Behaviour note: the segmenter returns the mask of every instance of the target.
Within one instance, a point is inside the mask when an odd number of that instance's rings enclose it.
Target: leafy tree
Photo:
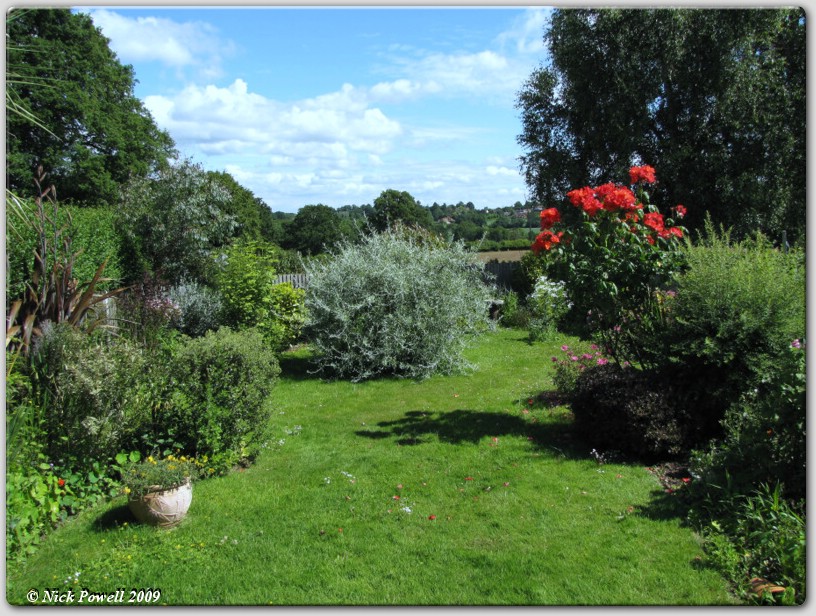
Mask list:
[[[133,68],[121,64],[108,45],[108,41],[93,24],[90,16],[63,9],[16,9],[7,20],[8,69],[7,100],[12,100],[24,113],[10,113],[7,122],[7,175],[9,188],[28,192],[34,168],[39,164],[49,171],[52,182],[58,187],[61,200],[114,203],[118,197],[119,185],[131,177],[144,177],[165,165],[175,146],[169,135],[157,127],[149,113],[133,92],[135,82]]]
[[[307,255],[316,255],[337,244],[343,237],[341,218],[333,208],[322,204],[307,205],[300,209],[287,230],[284,246],[301,252]]]
[[[236,226],[234,233],[237,236],[249,239],[260,239],[262,225],[261,221],[263,202],[256,198],[251,191],[242,186],[228,172],[217,172],[211,171],[206,174],[214,183],[220,185],[228,191],[230,198],[224,206],[224,212],[235,218]]]
[[[625,175],[629,165],[646,163],[661,170],[655,198],[693,206],[687,225],[700,229],[707,210],[715,222],[734,227],[736,233],[743,236],[759,228],[777,237],[783,228],[793,237],[805,230],[805,17],[802,9],[730,10],[689,9],[629,10],[556,10],[544,38],[552,57],[552,66],[536,68],[518,94],[523,130],[517,140],[524,149],[520,164],[535,200],[553,205],[571,186],[603,183]]]
[[[143,178],[132,180],[125,188],[120,227],[123,233],[123,251],[129,280],[137,280],[145,273],[156,275],[169,284],[177,284],[183,281],[208,281],[212,276],[212,251],[227,242],[236,227],[235,218],[226,212],[230,201],[230,193],[198,165],[188,161],[181,161],[157,173],[155,178]]]
[[[424,208],[415,198],[405,191],[401,192],[393,189],[387,189],[381,193],[379,197],[374,200],[373,212],[370,220],[375,229],[382,231],[397,222],[401,222],[407,225],[415,225],[428,228],[432,225],[433,219],[428,209]]]

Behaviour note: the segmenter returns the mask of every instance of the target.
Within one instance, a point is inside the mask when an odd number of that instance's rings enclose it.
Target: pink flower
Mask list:
[[[604,365],[608,364],[608,360],[602,357],[601,357],[597,359],[597,365]]]
[[[574,355],[570,357],[571,361],[576,362],[574,361],[578,361],[578,357]]]
[[[793,348],[797,348],[797,349],[801,348],[801,342],[799,339],[795,339],[797,340],[792,341],[791,346]]]
[[[683,483],[687,484],[691,482],[691,478],[687,477],[683,477],[685,478],[682,478]]]
[[[562,351],[569,351],[569,346],[567,345],[562,345],[561,348]]]

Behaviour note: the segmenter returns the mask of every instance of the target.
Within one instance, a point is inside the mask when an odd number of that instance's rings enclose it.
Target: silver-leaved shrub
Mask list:
[[[306,297],[307,320],[305,334],[317,351],[316,361],[320,372],[357,381],[384,375],[421,378],[437,373],[453,373],[469,367],[462,353],[473,338],[489,326],[487,301],[492,292],[484,281],[484,265],[460,243],[449,243],[423,230],[396,227],[377,234],[366,235],[358,244],[345,243],[328,259],[307,264],[309,280]]]

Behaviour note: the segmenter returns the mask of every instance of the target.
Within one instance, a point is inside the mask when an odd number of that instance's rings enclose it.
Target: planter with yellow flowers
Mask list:
[[[192,501],[192,482],[196,475],[196,465],[183,457],[177,458],[172,455],[158,460],[152,456],[143,461],[131,465],[124,470],[122,474],[130,510],[139,521],[146,524],[163,527],[169,527],[178,524],[186,515]]]

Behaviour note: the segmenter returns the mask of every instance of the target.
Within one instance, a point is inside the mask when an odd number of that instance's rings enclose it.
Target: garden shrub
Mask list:
[[[803,253],[796,251],[787,254],[775,248],[762,236],[740,242],[732,242],[725,231],[716,232],[709,221],[698,245],[686,247],[688,270],[676,280],[676,294],[669,302],[662,337],[664,343],[650,345],[654,363],[677,378],[694,386],[687,388],[688,405],[697,408],[699,419],[716,433],[726,410],[748,392],[759,386],[765,376],[774,372],[776,363],[787,353],[792,340],[798,338],[805,329],[805,274]]]
[[[525,329],[529,326],[530,318],[530,313],[527,307],[520,302],[519,295],[514,291],[508,291],[502,296],[503,304],[501,308],[500,319],[501,325],[511,328]]]
[[[531,316],[529,324],[529,336],[531,341],[552,339],[558,332],[558,328],[572,306],[566,294],[564,282],[550,280],[546,276],[542,276],[536,283],[532,293],[527,299],[527,303]]]
[[[571,400],[576,394],[578,378],[585,369],[594,365],[605,365],[609,362],[597,345],[592,344],[587,348],[571,347],[565,344],[561,346],[561,350],[564,355],[560,358],[556,356],[551,357],[555,369],[553,379],[554,384],[559,394],[566,400]]]
[[[471,339],[488,326],[487,301],[491,294],[482,280],[484,265],[460,243],[449,243],[424,231],[398,227],[365,237],[357,244],[345,243],[329,262],[309,264],[310,283],[306,294],[307,336],[317,351],[317,366],[320,371],[357,381],[386,374],[419,379],[435,373],[450,373],[467,367],[462,352]]]
[[[276,356],[256,329],[234,331],[225,326],[215,331],[207,332],[203,337],[185,340],[174,356],[170,370],[173,381],[173,389],[167,409],[162,413],[163,433],[173,434],[185,452],[196,457],[207,455],[214,463],[226,468],[234,464],[254,457],[264,442],[271,411],[269,398],[280,371]]]
[[[703,545],[710,563],[733,583],[735,592],[744,600],[754,603],[802,605],[806,598],[806,524],[804,514],[804,500],[792,503],[782,497],[780,485],[762,484],[750,494],[726,500],[727,507],[719,507],[721,514],[708,522],[702,530],[704,541]],[[785,588],[785,592],[775,595],[769,592],[758,595],[751,592],[748,581],[756,577]]]
[[[275,351],[283,350],[299,336],[305,319],[304,292],[300,289],[296,289],[289,283],[276,284],[275,267],[281,254],[277,247],[267,242],[242,240],[228,247],[218,275],[218,285],[224,301],[226,323],[234,328],[257,327]]]
[[[264,337],[274,350],[284,350],[300,337],[306,320],[305,305],[305,291],[287,282],[272,285],[269,289],[266,299],[267,311],[258,326]]]
[[[182,283],[171,288],[167,294],[168,299],[179,309],[172,320],[173,325],[182,332],[192,337],[198,337],[203,335],[208,331],[217,329],[221,325],[223,314],[223,302],[219,292],[206,286],[193,281]]]
[[[674,277],[685,268],[684,255],[680,249],[685,230],[679,223],[687,212],[683,205],[672,206],[664,215],[649,200],[647,185],[656,182],[655,170],[647,165],[630,168],[630,187],[610,182],[596,187],[587,186],[569,191],[566,196],[574,209],[545,208],[540,214],[542,230],[531,247],[533,252],[547,255],[545,260],[547,275],[566,284],[567,296],[574,306],[575,318],[585,319],[587,332],[599,339],[606,353],[617,363],[630,362],[646,365],[642,350],[642,332],[653,328],[651,320],[655,292],[669,287]]]
[[[728,494],[750,494],[764,484],[779,484],[786,499],[804,499],[806,488],[806,361],[803,344],[796,339],[777,362],[762,378],[757,387],[745,393],[739,402],[728,409],[722,422],[724,434],[722,438],[692,456],[692,470],[700,479],[699,490],[706,490],[712,500]]]
[[[34,348],[32,361],[36,371],[40,403],[48,411],[42,416],[49,459],[67,467],[82,467],[87,460],[105,461],[116,455],[125,441],[141,431],[143,420],[141,406],[135,403],[141,377],[146,364],[144,355],[140,348],[123,338],[101,335],[89,335],[65,324],[44,326],[43,335]]]
[[[571,401],[577,431],[585,437],[590,445],[599,449],[613,450],[647,461],[675,458],[687,452],[690,446],[698,437],[688,412],[676,403],[676,388],[671,384],[658,381],[654,375],[631,367],[621,367],[613,363],[590,365],[579,373]]]

